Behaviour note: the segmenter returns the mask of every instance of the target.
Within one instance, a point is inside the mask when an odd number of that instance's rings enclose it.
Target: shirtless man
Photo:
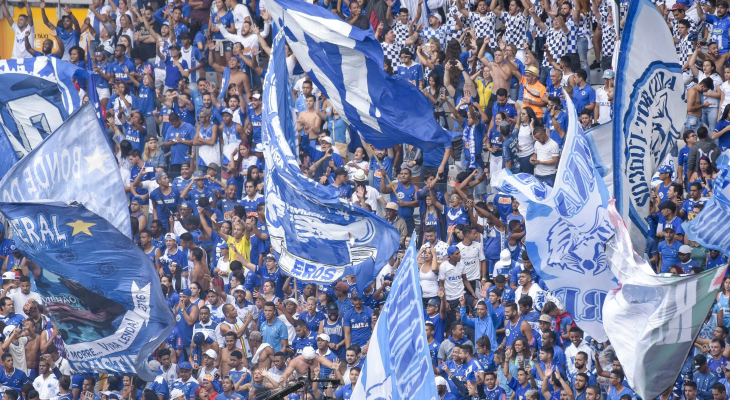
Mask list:
[[[289,364],[286,370],[280,379],[280,384],[285,384],[290,375],[296,370],[297,375],[298,377],[305,376],[309,370],[313,370],[322,365],[331,369],[337,369],[336,365],[317,353],[312,347],[307,347],[303,349],[302,354],[294,358]]]
[[[245,99],[249,99],[251,90],[249,82],[249,78],[247,74],[239,70],[240,64],[237,57],[231,57],[228,63],[228,67],[230,70],[230,78],[228,82],[229,85],[235,83],[238,88],[243,88],[245,92]],[[214,61],[211,61],[210,66],[217,72],[223,74],[225,70],[225,67],[218,64]],[[215,42],[210,40],[208,47],[211,51],[215,51]],[[226,87],[221,87],[221,91],[225,93],[229,88]]]
[[[490,70],[493,81],[493,93],[499,89],[504,87],[508,92],[510,88],[510,82],[512,75],[510,68],[505,62],[503,49],[498,48],[493,49],[494,55],[494,60],[492,63],[483,57],[479,58],[483,65],[487,65]]]
[[[707,54],[699,50],[698,57],[702,60],[709,60],[715,63],[717,71],[722,71],[725,64],[730,56],[730,51],[722,55],[719,55],[719,50],[718,46],[716,42],[712,42],[708,44],[708,49]]]
[[[211,281],[210,270],[206,266],[207,261],[204,253],[202,249],[198,247],[191,249],[191,258],[194,265],[191,276],[191,282],[196,282],[201,285],[201,290],[206,292],[209,288],[210,282]]]
[[[320,117],[315,109],[316,101],[316,97],[310,93],[306,98],[305,105],[306,103],[306,109],[300,113],[299,118],[302,124],[310,127],[315,134],[319,132],[322,122]],[[306,84],[306,81],[303,85],[303,89]]]
[[[710,106],[710,102],[700,103],[702,94],[714,88],[714,84],[711,78],[705,78],[687,91],[687,117],[686,128],[695,131],[700,126],[702,117],[702,109]]]
[[[263,343],[263,337],[261,333],[256,330],[249,335],[249,342],[253,356],[251,360],[252,365],[257,365],[257,368],[267,370],[271,367],[275,353],[272,347],[267,343]]]
[[[220,360],[220,364],[221,376],[226,376],[231,369],[229,361],[230,361],[230,355],[232,352],[237,350],[236,345],[237,337],[235,332],[229,331],[225,336],[225,347],[221,348],[219,354]]]
[[[26,365],[28,370],[36,370],[39,364],[40,346],[40,335],[36,335],[34,324],[32,320],[29,318],[23,321],[23,329],[24,335],[29,339],[25,346]]]

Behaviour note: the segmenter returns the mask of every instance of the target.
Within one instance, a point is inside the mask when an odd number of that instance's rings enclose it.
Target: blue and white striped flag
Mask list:
[[[411,241],[393,281],[392,286],[375,327],[371,338],[367,357],[358,382],[352,394],[352,399],[381,399],[404,400],[419,399],[430,400],[439,398],[436,388],[431,358],[426,337],[424,315],[421,297],[421,290],[416,259],[415,236]]]
[[[369,143],[380,149],[404,143],[410,143],[422,149],[427,150],[452,141],[454,133],[444,130],[433,117],[432,103],[413,85],[406,80],[389,77],[384,70],[384,58],[381,46],[374,37],[372,30],[363,31],[342,20],[322,7],[298,0],[266,0],[265,5],[279,26],[283,28],[289,46],[308,76],[329,100],[345,121]]]
[[[267,220],[272,247],[283,271],[301,282],[324,284],[331,283],[348,274],[355,274],[360,290],[373,281],[379,272],[399,248],[399,233],[395,228],[378,216],[339,197],[339,190],[331,186],[323,186],[303,175],[298,165],[298,159],[291,149],[289,139],[296,136],[295,122],[290,112],[292,99],[285,59],[283,32],[275,38],[263,93],[264,139],[266,167],[265,189]]]
[[[720,251],[724,254],[730,254],[730,224],[726,223],[730,220],[730,166],[726,164],[720,166],[718,162],[718,170],[717,175],[713,183],[713,195],[705,205],[703,209],[695,218],[690,221],[683,223],[683,228],[691,241],[694,241],[709,249],[715,249]],[[717,160],[727,161],[727,156],[723,155]]]
[[[72,80],[73,77],[86,78],[87,71],[72,64],[53,57],[32,57],[34,58],[0,60],[0,124],[0,179],[4,176],[16,162],[35,148],[54,131],[80,106],[81,100]]]
[[[577,113],[569,96],[565,96],[569,119],[566,140],[559,164],[554,187],[547,193],[546,187],[528,175],[522,174],[507,176],[504,180],[510,193],[521,192],[523,201],[527,202],[526,223],[526,249],[533,264],[550,290],[562,303],[578,325],[589,335],[599,341],[605,341],[606,337],[602,322],[602,307],[607,292],[617,286],[615,279],[607,263],[605,253],[605,243],[615,232],[605,216],[609,195],[603,180],[594,168],[590,148],[577,120]]]

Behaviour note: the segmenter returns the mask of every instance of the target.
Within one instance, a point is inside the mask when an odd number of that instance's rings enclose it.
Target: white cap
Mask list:
[[[435,382],[436,386],[448,386],[447,381],[441,376],[436,376],[435,378]]]
[[[328,342],[330,341],[330,338],[328,334],[322,333],[317,336],[318,339],[321,339]]]
[[[238,285],[234,288],[233,292],[240,291],[241,291],[245,292],[246,291],[244,287],[242,285]]]
[[[500,260],[494,264],[497,267],[505,267],[510,266],[512,261],[511,258],[511,252],[507,249],[503,249],[500,253]]]
[[[185,395],[185,394],[182,390],[178,389],[173,389],[170,393],[169,399],[173,400],[180,397],[184,397]]]
[[[305,347],[302,351],[301,355],[307,360],[312,360],[315,358],[316,354],[315,350],[311,347]]]
[[[2,279],[5,280],[13,280],[17,279],[16,275],[15,273],[11,271],[8,271],[2,274]]]
[[[216,359],[217,357],[217,356],[216,352],[212,349],[209,349],[205,351],[204,354],[213,359]]]
[[[690,246],[686,245],[682,245],[678,250],[678,253],[683,254],[691,254],[692,252],[692,250]]]
[[[2,332],[6,339],[7,338],[12,334],[12,333],[16,327],[17,326],[11,325],[7,325],[3,330]]]
[[[326,142],[330,144],[332,144],[332,139],[328,136],[324,136],[321,140],[321,141]]]

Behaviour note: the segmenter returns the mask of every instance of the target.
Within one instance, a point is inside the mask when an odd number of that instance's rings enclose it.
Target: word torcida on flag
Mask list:
[[[495,187],[516,197],[520,203],[526,203],[526,249],[533,264],[552,293],[560,301],[576,322],[586,333],[599,341],[605,341],[606,337],[603,327],[602,314],[603,302],[607,292],[617,286],[606,260],[604,249],[605,242],[613,235],[613,230],[606,219],[605,212],[609,197],[608,192],[602,179],[594,167],[589,145],[578,124],[576,111],[570,98],[566,96],[567,111],[569,119],[563,154],[560,159],[554,187],[550,188],[528,174],[513,175],[504,170],[496,177]]]
[[[62,124],[81,105],[81,100],[72,80],[73,77],[86,77],[88,72],[84,69],[53,57],[30,57],[32,58],[0,60],[0,124],[0,179],[4,176],[16,162],[35,148]]]
[[[280,267],[287,274],[303,282],[326,284],[336,281],[346,275],[355,274],[360,291],[374,280],[379,272],[399,247],[399,232],[379,216],[339,198],[339,191],[331,186],[323,186],[303,175],[288,140],[296,135],[294,120],[291,116],[291,93],[285,59],[283,32],[274,39],[269,70],[265,79],[263,97],[263,133],[267,172],[265,179],[265,190],[267,221],[271,242]]]
[[[377,148],[383,149],[404,143],[409,143],[426,150],[451,142],[457,133],[444,130],[433,117],[432,103],[409,81],[388,76],[383,69],[384,58],[381,46],[375,38],[371,30],[363,31],[342,20],[320,6],[297,0],[266,0],[265,5],[277,24],[285,33],[289,46],[308,76],[348,124],[368,142]]]
[[[131,239],[132,234],[129,213],[127,212],[128,202],[117,161],[99,124],[96,111],[91,103],[87,103],[74,113],[51,135],[10,169],[0,183],[0,199],[4,202],[22,202],[48,200],[83,203],[86,208],[110,222],[121,232]]]
[[[607,294],[603,310],[603,320],[607,334],[621,363],[630,387],[643,399],[655,398],[673,385],[684,364],[676,360],[683,360],[689,352],[706,318],[725,275],[726,265],[692,275],[655,275],[648,264],[632,250],[632,243],[628,230],[612,203],[609,207],[609,218],[617,233],[608,243],[607,254],[613,272],[619,279],[621,286]]]
[[[665,26],[666,22],[662,14],[650,0],[637,0],[630,3],[621,37],[620,54],[616,72],[613,121],[588,131],[587,136],[594,154],[594,162],[604,179],[612,196],[618,200],[616,206],[626,224],[638,254],[644,254],[649,227],[646,218],[649,214],[653,175],[669,155],[684,127],[686,116],[686,104],[682,74],[671,33],[667,30],[657,30],[656,26]]]
[[[373,332],[367,357],[358,382],[353,392],[352,399],[384,399],[401,400],[420,399],[429,400],[438,398],[432,364],[425,332],[425,324],[416,257],[415,239],[413,237],[397,271],[387,298]]]

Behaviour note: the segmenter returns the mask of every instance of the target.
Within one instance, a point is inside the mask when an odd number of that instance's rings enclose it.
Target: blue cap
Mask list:
[[[191,290],[189,289],[184,289],[182,292],[183,295],[187,296],[191,296],[192,294]]]
[[[450,256],[454,253],[460,250],[458,248],[457,246],[450,246],[447,250],[447,255]]]
[[[16,245],[12,244],[14,245],[10,245],[9,248],[10,252],[17,252],[19,251]]]
[[[199,171],[194,172],[193,177],[196,178],[200,178],[205,177],[205,173],[203,171],[197,170]]]
[[[221,112],[221,114],[226,113],[231,114],[229,115],[233,115],[233,111],[229,108],[224,108]]]
[[[178,364],[178,368],[181,369],[191,370],[192,368],[191,364],[187,361],[183,361]]]
[[[673,167],[670,165],[663,165],[658,169],[658,173],[673,173]]]
[[[227,242],[220,242],[217,246],[217,248],[222,250],[223,249],[228,249],[228,245]]]
[[[205,341],[205,336],[203,332],[198,332],[193,335],[193,341],[197,346],[202,345]]]
[[[143,200],[141,198],[137,197],[133,197],[131,200],[131,203],[142,204],[143,204]]]

